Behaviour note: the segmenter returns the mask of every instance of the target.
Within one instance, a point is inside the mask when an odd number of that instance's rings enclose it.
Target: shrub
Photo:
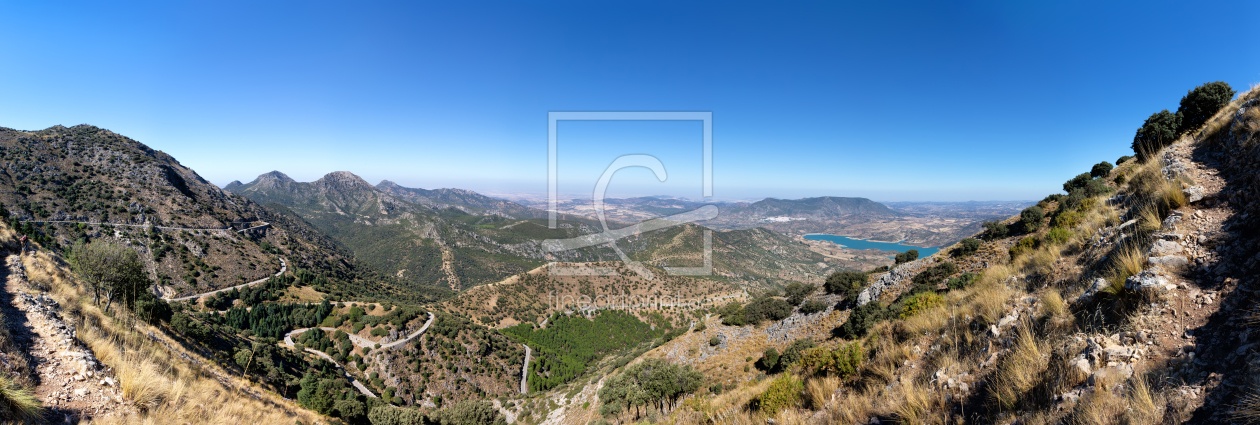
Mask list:
[[[847,302],[851,303],[856,301],[857,296],[861,288],[865,286],[868,277],[864,273],[852,271],[837,271],[828,276],[824,284],[825,289],[828,293],[835,294],[842,294]]]
[[[826,309],[826,304],[819,300],[811,300],[802,304],[800,308],[801,313],[806,314],[813,314],[822,311]]]
[[[951,290],[955,290],[964,289],[969,286],[977,280],[979,275],[975,273],[963,273],[961,276],[949,279],[946,283],[947,287]]]
[[[980,249],[980,245],[984,244],[972,236],[958,242],[958,247],[954,248],[953,256],[958,257],[963,257],[971,255]]]
[[[757,399],[756,404],[758,409],[769,416],[773,416],[782,410],[796,406],[800,402],[803,389],[803,384],[801,380],[789,374],[785,374],[773,382]]]
[[[919,256],[919,252],[915,249],[911,249],[903,253],[897,254],[895,257],[895,263],[900,264],[909,262],[917,260]]]
[[[888,318],[889,315],[886,307],[877,301],[873,301],[862,306],[855,308],[850,314],[848,320],[834,331],[840,337],[848,339],[855,339],[865,336],[869,330],[871,326]]]
[[[1096,179],[1088,182],[1083,189],[1083,194],[1087,197],[1091,197],[1111,192],[1111,189],[1107,187],[1103,179]]]
[[[1080,224],[1082,217],[1081,213],[1080,213],[1074,209],[1072,210],[1065,210],[1056,215],[1052,221],[1052,225],[1057,228],[1069,229],[1074,228]]]
[[[927,310],[943,303],[944,298],[934,292],[924,292],[912,296],[905,301],[900,316],[903,319],[907,318]]]
[[[1089,183],[1093,179],[1089,173],[1083,173],[1074,177],[1063,184],[1063,190],[1069,194],[1078,189],[1084,189]]]
[[[712,346],[716,346],[720,345],[721,341],[719,337],[715,335],[709,340],[709,345]]]
[[[982,223],[982,224],[985,229],[984,238],[990,241],[1005,238],[1009,233],[1006,225],[999,221],[987,221]]]
[[[979,240],[972,238],[965,238],[960,242],[958,247],[954,250],[954,256],[959,257],[963,257],[968,256],[976,252],[980,248],[982,244]]]
[[[770,347],[765,350],[762,357],[757,362],[759,368],[768,371],[774,370],[778,366],[780,355],[774,347]]]
[[[724,306],[718,311],[722,319],[722,323],[729,326],[741,326],[745,324],[744,311],[742,304],[732,301]]]
[[[794,307],[786,301],[778,298],[768,297],[761,297],[748,304],[744,309],[744,323],[756,325],[765,320],[777,321],[788,317],[792,312]]]
[[[1071,232],[1061,227],[1053,227],[1046,235],[1046,242],[1055,245],[1060,245],[1067,242],[1071,238],[1072,234]]]
[[[1221,81],[1202,84],[1189,92],[1181,99],[1177,113],[1181,119],[1176,133],[1181,134],[1196,129],[1202,125],[1231,100],[1235,93],[1229,84]]]
[[[506,419],[491,403],[485,400],[465,400],[457,403],[453,406],[433,412],[430,416],[431,421],[443,424],[460,425],[506,425]]]
[[[367,416],[370,423],[374,425],[409,425],[414,424],[429,423],[423,413],[418,409],[407,409],[383,405],[371,408]]]
[[[1177,131],[1180,126],[1181,115],[1171,113],[1167,110],[1163,110],[1150,116],[1136,132],[1131,146],[1138,160],[1144,162],[1152,155],[1156,153],[1164,147],[1175,141]]]
[[[939,285],[949,276],[957,272],[957,266],[951,262],[942,262],[919,273],[912,278],[912,281],[915,285],[902,297],[905,297],[922,292],[934,292]]]
[[[1107,176],[1111,172],[1114,167],[1109,162],[1103,161],[1092,167],[1090,174],[1094,178]]]
[[[807,351],[816,347],[815,342],[809,338],[803,338],[795,341],[783,352],[779,359],[778,366],[779,370],[785,370],[789,367],[797,363],[804,355]]]
[[[1012,259],[1013,259],[1026,252],[1030,251],[1036,247],[1038,242],[1035,237],[1025,237],[1020,240],[1013,246],[1009,249],[1009,253]]]
[[[1133,159],[1133,156],[1124,155],[1126,156],[1122,156],[1117,159],[1116,164],[1117,166],[1125,163]]]
[[[808,350],[799,362],[802,367],[802,371],[811,374],[834,374],[843,379],[854,374],[864,362],[865,353],[859,341],[853,343],[845,344],[833,350],[822,347],[818,347]]]
[[[796,282],[792,282],[785,287],[785,294],[789,303],[795,306],[799,306],[816,288],[815,286]]]

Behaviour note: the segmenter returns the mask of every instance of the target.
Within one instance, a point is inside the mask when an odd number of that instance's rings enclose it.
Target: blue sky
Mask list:
[[[1223,80],[1240,90],[1260,81],[1260,52],[1251,21],[1260,11],[1260,2],[1192,2],[866,2],[862,3],[442,2],[164,2],[138,3],[1,1],[0,126],[29,130],[85,123],[107,128],[169,153],[219,186],[276,169],[307,182],[335,169],[353,171],[373,183],[386,178],[414,188],[459,187],[493,193],[546,193],[547,111],[713,111],[715,194],[719,199],[862,195],[879,201],[1039,199],[1096,162],[1127,155],[1134,131],[1151,112],[1175,108],[1182,94],[1200,83]],[[670,180],[659,184],[645,171],[622,172],[613,182],[613,195],[660,194],[699,197],[699,126],[692,123],[561,123],[561,192],[583,194],[617,154],[657,154],[670,170]]]

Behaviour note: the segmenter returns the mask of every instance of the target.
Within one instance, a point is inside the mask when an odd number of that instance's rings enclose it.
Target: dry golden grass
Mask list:
[[[170,347],[179,347],[178,343],[166,337],[162,330],[136,321],[119,308],[111,318],[90,302],[90,297],[60,262],[45,251],[24,256],[29,280],[52,287],[52,296],[64,306],[69,320],[75,316],[82,322],[78,335],[92,350],[102,363],[114,369],[125,398],[136,407],[137,413],[125,417],[113,416],[101,419],[100,423],[154,424],[177,423],[206,424],[291,424],[298,420],[308,423],[321,423],[322,417],[270,393],[259,391],[262,399],[257,399],[240,390],[253,385],[219,369],[211,362],[203,360],[201,365],[191,363],[172,353],[168,348],[149,339],[149,333],[165,340]],[[226,377],[233,385],[227,386],[212,378],[211,373]],[[196,353],[183,353],[197,358]]]
[[[1138,425],[1158,423],[1162,417],[1162,406],[1165,404],[1161,397],[1153,393],[1145,378],[1139,374],[1129,381],[1127,399],[1127,408],[1122,423]]]
[[[1144,250],[1138,244],[1128,244],[1120,249],[1114,256],[1112,269],[1107,273],[1106,278],[1110,285],[1106,291],[1115,295],[1120,295],[1124,294],[1126,280],[1131,276],[1138,274],[1145,267],[1147,260]]]
[[[4,374],[0,373],[0,419],[13,420],[28,423],[33,423],[39,420],[43,412],[43,407],[41,403],[30,390],[19,385]]]
[[[858,391],[846,391],[838,397],[836,401],[826,412],[825,423],[840,423],[849,424],[866,422],[870,416],[872,408],[875,404],[875,398],[870,395],[874,391]]]
[[[1000,361],[992,384],[989,388],[991,399],[1002,411],[1010,411],[1019,405],[1025,396],[1039,381],[1048,364],[1046,343],[1033,331],[1031,322],[1025,321],[1016,329],[1017,334],[1014,345]]]
[[[823,409],[830,400],[832,396],[841,384],[840,378],[832,376],[826,376],[824,377],[815,377],[808,380],[805,384],[805,399],[811,407],[817,410]]]
[[[968,289],[969,295],[957,314],[961,316],[972,315],[986,325],[996,323],[1005,314],[1005,305],[1017,291],[1007,287],[1004,283],[994,281],[987,279],[990,275],[990,271],[1005,269],[1006,265],[999,265],[986,271],[983,279],[979,283]]]
[[[1065,302],[1057,289],[1053,288],[1048,288],[1041,296],[1041,310],[1042,316],[1051,319],[1059,318],[1065,316],[1067,312]]]
[[[895,392],[900,393],[901,399],[895,410],[896,416],[901,424],[937,424],[944,423],[944,401],[941,394],[936,393],[931,387],[919,383],[914,380],[908,379],[895,388]]]

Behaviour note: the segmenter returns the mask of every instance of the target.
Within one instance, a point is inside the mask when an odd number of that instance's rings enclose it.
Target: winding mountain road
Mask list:
[[[347,372],[344,366],[339,363],[326,353],[310,348],[306,348],[305,351],[315,354],[328,360],[342,369],[343,373],[360,392],[370,397],[378,397],[359,381]],[[425,324],[418,330],[407,336],[396,341],[385,344],[381,344],[379,350],[392,348],[405,343],[423,334],[435,321],[435,316],[432,312],[428,312],[429,317]],[[361,347],[370,348],[374,347],[378,343],[355,335],[347,334],[354,345]],[[291,331],[284,336],[284,344],[292,349],[294,346],[293,336],[315,328],[302,328]],[[317,329],[336,332],[337,328],[321,327]]]
[[[529,364],[531,360],[532,350],[528,345],[522,344],[525,348],[526,352],[525,357],[522,373],[520,388],[520,392],[524,395],[527,391],[527,379],[529,367]]]

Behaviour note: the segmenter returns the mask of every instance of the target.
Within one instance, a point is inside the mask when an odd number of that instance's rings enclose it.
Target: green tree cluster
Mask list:
[[[900,264],[909,262],[914,261],[918,258],[920,254],[918,250],[914,249],[910,249],[903,253],[900,253],[895,256],[895,264]]]
[[[853,271],[837,271],[829,275],[825,280],[824,287],[827,292],[833,294],[843,294],[846,303],[855,304],[859,292],[866,284],[869,276],[865,273]]]
[[[802,302],[818,288],[814,285],[804,284],[797,282],[792,282],[785,287],[785,295],[788,302],[794,306],[798,306],[802,304]]]
[[[608,378],[604,386],[598,393],[599,399],[603,405],[601,412],[608,416],[618,416],[632,410],[636,419],[653,409],[662,413],[666,413],[674,408],[683,395],[692,393],[699,389],[704,378],[703,373],[693,369],[688,365],[682,366],[657,358],[650,358],[630,366],[621,374]]]
[[[1044,212],[1041,207],[1034,205],[1023,210],[1020,215],[1022,224],[1026,232],[1033,232],[1039,228],[1044,217]]]
[[[546,329],[536,329],[530,324],[522,324],[504,329],[503,333],[516,338],[536,350],[536,358],[532,361],[527,379],[531,391],[545,391],[572,380],[584,373],[587,367],[607,355],[663,336],[670,329],[659,326],[654,329],[631,314],[618,310],[603,310],[592,319],[577,315],[553,314]]]
[[[1090,172],[1091,177],[1095,178],[1104,177],[1108,176],[1113,169],[1114,169],[1113,165],[1105,161],[1095,164],[1092,168]]]
[[[1189,91],[1180,101],[1178,110],[1176,114],[1180,117],[1180,124],[1177,128],[1176,133],[1181,134],[1197,129],[1205,123],[1223,107],[1229,103],[1236,93],[1228,83],[1217,81],[1203,84]]]
[[[961,240],[958,246],[953,253],[953,256],[958,257],[965,257],[974,254],[982,246],[982,242],[974,238],[966,238]]]
[[[981,223],[985,230],[983,234],[985,239],[991,241],[1004,238],[1009,234],[1008,227],[1000,221],[988,221]]]

